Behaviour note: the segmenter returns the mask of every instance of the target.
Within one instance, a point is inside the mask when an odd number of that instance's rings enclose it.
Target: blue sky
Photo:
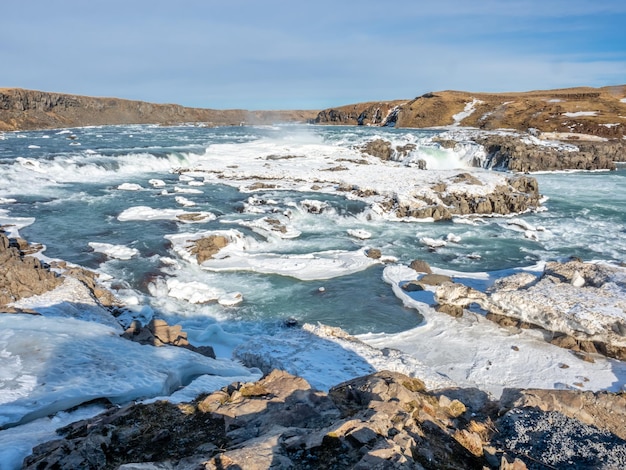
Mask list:
[[[449,89],[472,91],[519,91],[577,86],[606,86],[626,83],[626,2],[622,0],[445,0],[431,1],[311,0],[307,1],[247,0],[108,0],[6,1],[0,10],[0,87],[16,87],[97,96],[108,96],[213,108],[280,109],[316,109],[363,101],[412,98],[429,91]]]

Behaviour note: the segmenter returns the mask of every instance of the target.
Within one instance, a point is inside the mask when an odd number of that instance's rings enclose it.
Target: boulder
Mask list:
[[[210,259],[222,249],[228,245],[229,241],[227,237],[220,235],[210,235],[210,236],[194,241],[191,247],[190,252],[196,256],[198,264],[202,264],[206,260]]]
[[[187,333],[183,331],[181,325],[169,325],[165,320],[159,319],[152,319],[146,326],[142,326],[137,320],[134,320],[121,336],[125,338],[145,345],[160,346],[169,345],[183,347],[190,350],[208,357],[216,358],[213,348],[209,346],[195,346],[190,344],[187,339]]]
[[[433,273],[430,266],[426,261],[417,259],[412,261],[409,265],[410,268],[418,272],[429,274]]]
[[[25,255],[24,249],[29,252],[29,245],[23,241],[17,241],[9,238],[0,232],[0,308],[4,310],[11,310],[7,305],[22,298],[41,294],[57,287],[62,283],[63,279],[49,269],[47,265],[43,264],[36,258]]]

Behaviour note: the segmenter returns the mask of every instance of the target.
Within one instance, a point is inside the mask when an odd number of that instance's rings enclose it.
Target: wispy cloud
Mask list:
[[[355,101],[411,97],[426,91],[450,88],[481,91],[519,90],[580,85],[600,86],[624,82],[626,75],[626,5],[623,1],[551,0],[484,0],[478,3],[459,0],[381,2],[369,0],[299,2],[236,0],[229,1],[191,0],[179,4],[170,0],[130,1],[111,0],[90,2],[67,0],[62,9],[52,2],[41,2],[35,9],[27,2],[10,2],[3,6],[3,26],[0,30],[1,85],[171,102],[207,107],[287,108],[316,108]]]

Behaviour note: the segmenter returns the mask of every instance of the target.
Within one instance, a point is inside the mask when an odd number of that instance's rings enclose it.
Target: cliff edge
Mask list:
[[[626,131],[626,85],[599,88],[581,87],[575,88],[509,93],[477,93],[461,91],[443,91],[427,93],[414,99],[352,104],[335,108],[322,110],[312,122],[320,124],[371,125],[391,125],[404,128],[427,128],[449,126],[473,127],[484,130],[511,129],[523,132],[534,129],[544,133],[557,133],[566,138],[583,139],[589,136],[611,139],[622,139]]]
[[[183,123],[202,123],[210,126],[250,124],[269,124],[277,122],[307,121],[315,117],[318,111],[272,111],[220,110],[184,107],[176,104],[159,104],[114,98],[93,97],[11,88],[0,88],[0,131],[7,131],[74,127],[98,125],[137,124],[154,124],[171,125]]]

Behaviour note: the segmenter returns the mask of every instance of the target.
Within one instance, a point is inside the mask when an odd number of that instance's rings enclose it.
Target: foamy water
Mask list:
[[[92,355],[84,360],[90,369],[72,394],[60,385],[74,369],[41,371],[26,349],[14,343],[19,331],[79,354],[61,333],[21,316],[5,317],[0,353],[4,374],[0,379],[1,415],[10,426],[65,409],[48,407],[54,396],[35,385],[45,377],[69,397],[67,407],[92,398],[98,387],[119,401],[169,395],[176,384],[187,386],[177,393],[188,398],[200,388],[221,386],[235,376],[253,380],[260,373],[230,360],[234,357],[265,367],[281,367],[303,376],[321,389],[374,370],[389,368],[427,378],[431,386],[457,384],[476,386],[496,394],[505,386],[571,387],[585,373],[588,389],[619,389],[626,375],[620,363],[604,360],[559,369],[558,364],[569,360],[568,352],[546,344],[531,331],[509,334],[481,318],[462,320],[434,316],[427,305],[401,291],[397,285],[409,275],[402,269],[417,257],[443,272],[465,273],[477,283],[486,282],[490,272],[532,267],[544,261],[576,255],[585,260],[623,261],[626,250],[626,172],[536,175],[545,201],[542,211],[509,217],[462,218],[440,223],[394,220],[377,211],[373,201],[352,199],[336,189],[345,165],[360,186],[407,196],[423,182],[465,171],[485,156],[479,147],[468,143],[444,150],[430,139],[442,131],[297,126],[207,129],[198,127],[113,126],[53,131],[5,133],[0,148],[0,224],[15,224],[10,230],[47,247],[45,254],[97,270],[129,310],[120,320],[160,318],[182,325],[194,345],[212,345],[222,362],[194,361],[185,353],[159,351],[168,358],[163,374],[151,366],[137,380],[114,364],[126,357],[156,365],[160,357],[114,337],[109,324],[92,330],[107,341],[83,333],[82,346],[97,340],[95,351],[115,351],[103,364]],[[409,155],[394,158],[383,170],[372,157],[363,157],[358,148],[374,138],[385,138],[397,145],[415,144]],[[190,241],[211,234],[229,235],[232,243],[214,259],[198,264],[188,250]],[[45,318],[59,327],[74,328],[92,321],[79,304],[72,318]],[[1,448],[24,448],[19,425],[0,432]],[[350,340],[317,324],[339,327],[363,341]],[[58,360],[54,346],[42,352],[44,363]],[[484,172],[485,185],[496,184],[501,174]],[[287,319],[310,325],[304,329],[284,327]],[[381,260],[365,256],[372,247],[382,252]],[[416,161],[425,160],[428,170],[416,170]],[[49,298],[48,312],[62,308]],[[8,390],[22,390],[19,398],[9,398]],[[19,373],[18,363],[33,365]],[[101,380],[91,373],[106,370]],[[59,422],[68,422],[68,415],[59,415]],[[204,381],[187,382],[199,374]],[[254,190],[252,182],[266,183]],[[512,354],[514,344],[523,354]],[[36,410],[28,400],[40,402]]]

